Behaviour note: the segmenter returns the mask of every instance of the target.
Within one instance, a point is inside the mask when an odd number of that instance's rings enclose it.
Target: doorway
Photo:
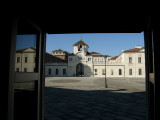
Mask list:
[[[78,63],[76,67],[76,76],[79,76],[77,77],[82,76],[80,77],[84,76],[84,65],[82,63]]]

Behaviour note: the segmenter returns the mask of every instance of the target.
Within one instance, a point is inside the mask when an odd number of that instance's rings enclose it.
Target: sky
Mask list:
[[[54,50],[59,49],[61,49],[68,52],[73,53],[73,44],[74,44],[80,40],[82,39],[89,47],[88,52],[96,52],[100,53],[104,55],[109,55],[113,57],[118,55],[120,54],[122,50],[126,50],[134,48],[137,45],[142,45],[140,46],[144,47],[144,36],[143,32],[141,33],[89,33],[63,34],[47,34],[46,48],[46,52],[50,53]]]
[[[36,39],[37,39],[36,35],[32,34],[30,35],[17,35],[16,38],[16,49],[19,50],[17,49],[22,49],[31,47],[35,48],[36,46]]]

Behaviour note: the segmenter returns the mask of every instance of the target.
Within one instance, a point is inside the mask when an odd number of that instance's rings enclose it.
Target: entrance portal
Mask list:
[[[84,65],[82,63],[78,63],[80,64],[77,64],[76,69],[76,76],[84,76]]]

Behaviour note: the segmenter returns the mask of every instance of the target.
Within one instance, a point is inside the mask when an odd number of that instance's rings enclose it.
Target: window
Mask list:
[[[132,63],[132,57],[129,57],[129,63]]]
[[[20,57],[17,57],[17,63],[20,63]]]
[[[113,70],[111,70],[111,75],[113,75]]]
[[[88,58],[88,61],[91,61],[91,58]]]
[[[97,74],[98,70],[96,69],[95,69],[95,75],[99,75]]]
[[[27,68],[24,68],[24,72],[27,72]]]
[[[106,73],[105,69],[102,69],[102,75],[105,75]]]
[[[138,57],[138,63],[141,63],[141,57]]]
[[[139,75],[142,75],[142,69],[139,69]]]
[[[122,69],[119,69],[119,75],[122,75]]]
[[[19,72],[19,68],[16,68],[16,72]]]
[[[48,71],[48,75],[51,75],[51,68],[49,68]]]
[[[66,75],[66,69],[63,69],[63,75]]]
[[[60,74],[59,73],[58,69],[56,69],[56,75]]]
[[[132,69],[129,69],[129,75],[132,75]]]
[[[28,59],[28,57],[25,57],[25,63],[27,63]]]

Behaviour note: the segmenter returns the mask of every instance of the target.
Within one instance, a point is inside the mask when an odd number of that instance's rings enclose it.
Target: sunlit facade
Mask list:
[[[50,54],[47,53],[48,55],[45,66],[45,75],[47,76],[51,76],[60,77],[67,76],[71,77],[75,76],[94,77],[104,77],[106,73],[106,77],[145,77],[145,57],[144,50],[145,49],[140,46],[135,46],[135,48],[121,51],[120,55],[113,57],[112,57],[108,55],[103,55],[99,53],[95,52],[88,52],[89,47],[86,43],[81,40],[79,41],[73,45],[73,53],[67,53],[67,52],[60,49],[54,51]],[[48,58],[52,58],[52,60],[50,59]]]
[[[30,48],[26,48],[17,50],[16,53],[16,62],[15,60],[16,64],[15,62],[16,66],[15,71],[18,72],[36,72],[36,49],[31,47]]]

